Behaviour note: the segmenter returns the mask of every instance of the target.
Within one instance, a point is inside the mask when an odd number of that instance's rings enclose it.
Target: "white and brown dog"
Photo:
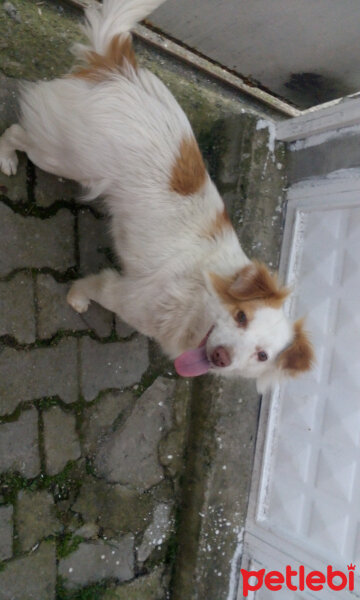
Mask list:
[[[138,68],[132,47],[130,30],[164,0],[104,0],[103,7],[87,9],[85,30],[90,46],[78,45],[75,50],[80,65],[69,76],[51,81],[25,85],[21,92],[21,124],[13,124],[0,139],[0,167],[5,174],[15,174],[17,166],[16,150],[24,151],[36,165],[48,172],[77,181],[87,189],[87,200],[102,195],[111,216],[111,229],[116,251],[121,256],[122,272],[106,270],[75,282],[68,294],[68,302],[79,313],[86,311],[91,299],[114,312],[145,335],[155,338],[170,357],[175,359],[175,367],[181,376],[194,376],[208,372],[224,375],[236,374],[257,379],[258,389],[262,390],[283,374],[293,375],[311,368],[312,349],[300,321],[290,324],[281,309],[288,290],[280,287],[264,265],[249,260],[241,248],[220,196],[207,172],[188,119],[166,86],[148,70]]]

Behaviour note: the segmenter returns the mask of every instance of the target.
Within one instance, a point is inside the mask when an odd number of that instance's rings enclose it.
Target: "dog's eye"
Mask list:
[[[267,360],[268,358],[268,356],[266,352],[264,351],[259,351],[257,355],[259,361],[263,362]]]
[[[236,315],[235,320],[236,318],[237,323],[244,327],[247,323],[247,319],[246,315],[244,311],[239,311]]]

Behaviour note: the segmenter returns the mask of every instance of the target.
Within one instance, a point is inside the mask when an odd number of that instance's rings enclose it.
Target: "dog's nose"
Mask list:
[[[230,365],[231,361],[231,359],[228,351],[224,346],[219,346],[214,349],[214,350],[211,355],[211,359],[214,365],[218,367],[225,367]]]

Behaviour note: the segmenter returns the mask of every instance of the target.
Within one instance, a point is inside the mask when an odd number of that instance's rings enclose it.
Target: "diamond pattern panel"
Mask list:
[[[295,291],[295,301],[292,307],[295,316],[305,314],[308,328],[312,333],[318,363],[312,373],[283,385],[280,390],[278,426],[271,464],[268,473],[264,527],[325,559],[330,555],[341,563],[360,560],[360,270],[360,207],[349,207],[341,209],[316,210],[300,214],[300,224],[295,235],[296,257],[295,261],[296,279],[301,284]],[[266,590],[255,599],[267,600]]]

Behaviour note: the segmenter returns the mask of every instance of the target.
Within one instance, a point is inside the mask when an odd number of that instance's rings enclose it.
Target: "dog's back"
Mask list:
[[[75,47],[78,64],[71,74],[55,81],[30,84],[24,88],[21,102],[22,114],[20,125],[12,125],[0,139],[0,167],[7,174],[16,172],[16,149],[24,150],[38,166],[50,172],[79,181],[88,190],[87,199],[102,195],[109,209],[113,238],[124,268],[121,276],[116,270],[107,270],[76,282],[68,294],[68,301],[79,313],[87,310],[90,300],[95,300],[147,335],[155,337],[170,356],[177,357],[176,366],[180,374],[194,376],[209,371],[222,374],[239,373],[248,377],[255,377],[265,385],[285,373],[294,375],[309,368],[312,360],[311,346],[303,330],[301,320],[291,326],[281,309],[287,293],[268,272],[265,266],[249,260],[242,250],[223,203],[207,172],[188,119],[167,88],[151,73],[138,67],[132,47],[130,30],[137,21],[161,4],[162,0],[105,0],[101,7],[88,10],[85,31],[90,44]]]

